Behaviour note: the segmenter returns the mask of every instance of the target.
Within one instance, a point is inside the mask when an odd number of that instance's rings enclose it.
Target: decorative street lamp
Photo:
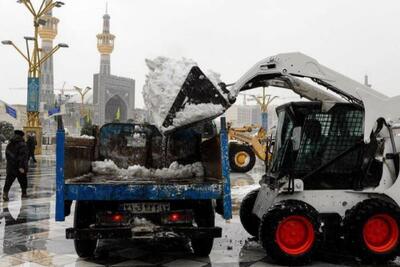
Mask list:
[[[268,130],[268,107],[273,100],[279,97],[277,96],[272,96],[268,94],[266,94],[266,88],[264,85],[263,90],[263,94],[262,96],[250,95],[259,105],[261,109],[261,123],[264,130]]]
[[[74,89],[78,92],[81,97],[80,115],[79,126],[78,128],[82,126],[84,124],[84,120],[85,114],[86,113],[84,107],[84,100],[85,96],[91,89],[91,87],[87,86],[84,89],[76,86],[74,86]]]
[[[87,93],[91,90],[91,87],[87,86],[86,87],[85,89],[75,86],[74,85],[74,89],[78,92],[81,97],[81,105],[80,112],[81,118],[83,118],[85,114],[84,105],[84,98]]]
[[[29,11],[33,15],[34,35],[33,37],[24,37],[26,44],[26,55],[10,40],[1,41],[3,45],[12,45],[17,51],[28,63],[28,75],[27,110],[27,123],[23,130],[27,132],[34,132],[38,143],[37,149],[36,153],[41,153],[41,145],[42,129],[40,123],[39,111],[40,105],[40,82],[39,82],[41,71],[41,65],[55,53],[58,49],[68,47],[68,45],[60,43],[46,54],[40,57],[41,50],[38,45],[39,33],[39,27],[42,27],[48,23],[43,17],[47,13],[55,7],[60,7],[64,5],[64,2],[49,0],[43,0],[39,8],[40,9],[35,9],[30,0],[20,0],[16,2],[23,4]],[[28,43],[33,41],[33,47],[31,50]]]

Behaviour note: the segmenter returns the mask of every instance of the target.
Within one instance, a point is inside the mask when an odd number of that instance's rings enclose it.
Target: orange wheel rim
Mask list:
[[[237,166],[244,167],[248,165],[250,160],[250,157],[248,153],[243,151],[239,151],[241,152],[236,153],[235,158],[235,162]]]
[[[279,223],[276,233],[276,241],[281,250],[287,254],[294,255],[299,255],[308,252],[312,247],[314,243],[315,239],[314,228],[312,223],[307,217],[298,215],[293,215],[287,217]]]
[[[387,214],[377,214],[368,219],[363,228],[363,238],[366,245],[370,250],[376,253],[385,253],[390,251],[395,248],[398,243],[399,233],[399,228],[397,223],[395,219],[391,216]]]

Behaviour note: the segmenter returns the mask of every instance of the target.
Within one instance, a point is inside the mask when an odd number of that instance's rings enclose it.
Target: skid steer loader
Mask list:
[[[288,53],[273,56],[259,62],[234,84],[230,94],[231,100],[241,91],[261,86],[270,85],[292,90],[311,101],[295,102],[285,104],[277,108],[278,119],[273,156],[266,173],[260,181],[260,188],[249,193],[242,201],[240,212],[240,219],[247,232],[257,238],[265,249],[268,255],[280,264],[291,265],[300,265],[310,262],[321,247],[331,244],[336,247],[344,247],[353,255],[365,262],[383,264],[400,255],[400,194],[399,161],[400,138],[395,132],[399,130],[400,106],[399,97],[390,98],[374,90],[344,76],[320,64],[316,60],[301,53]],[[306,82],[304,78],[309,78],[319,86]]]
[[[322,246],[332,242],[337,247],[344,245],[353,254],[366,262],[385,263],[400,254],[400,207],[400,197],[399,160],[400,138],[395,132],[399,128],[400,108],[400,97],[390,98],[320,64],[316,60],[301,53],[287,53],[270,57],[259,62],[240,78],[229,92],[223,83],[217,89],[197,67],[192,68],[162,124],[169,131],[210,120],[222,114],[236,99],[240,91],[263,86],[273,86],[288,89],[311,101],[290,103],[277,108],[278,120],[272,162],[267,164],[268,170],[260,182],[260,188],[248,194],[241,203],[240,218],[245,229],[252,235],[258,238],[269,256],[282,264],[293,265],[308,263]],[[208,104],[223,106],[220,112],[211,115],[203,114],[195,120],[181,114],[189,111],[188,105]],[[316,85],[306,82],[301,78],[310,78]],[[190,119],[182,122],[181,117]]]

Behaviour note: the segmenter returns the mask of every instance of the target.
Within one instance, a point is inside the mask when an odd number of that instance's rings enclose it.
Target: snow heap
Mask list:
[[[150,221],[146,220],[146,218],[134,217],[134,221],[133,219],[134,225],[139,226],[154,226],[154,224]]]
[[[207,104],[187,104],[184,109],[176,113],[176,117],[174,118],[172,127],[179,127],[179,126],[195,122],[203,119],[209,117],[213,117],[222,113],[223,113],[224,109],[225,108],[221,105]]]
[[[107,160],[102,161],[98,161],[92,162],[92,168],[93,172],[102,175],[113,174],[117,174],[119,171],[120,170],[118,166],[111,160],[105,159]]]
[[[85,139],[93,139],[96,137],[92,136],[86,135],[80,135],[82,136],[78,136],[78,138]]]
[[[94,136],[84,135],[72,135],[70,136],[74,138],[85,139],[95,139],[95,138]]]
[[[146,59],[146,63],[149,69],[149,73],[147,74],[145,84],[142,92],[146,108],[150,111],[153,122],[161,131],[165,131],[162,125],[170,110],[180,90],[186,79],[188,74],[193,66],[197,66],[196,62],[190,59],[182,58],[181,60],[177,60],[164,57],[158,57],[153,60]],[[206,104],[200,104],[198,105],[186,105],[184,110],[177,113],[173,123],[173,127],[181,126],[209,117],[221,114],[224,108],[220,105]],[[211,81],[218,90],[220,90],[218,85],[221,81],[218,73],[209,70],[206,73],[207,78]]]
[[[142,166],[138,165],[129,166],[128,169],[124,169],[120,168],[111,160],[107,160],[103,161],[96,161],[92,163],[92,168],[94,173],[102,175],[107,175],[112,174],[120,176],[126,178],[136,177],[145,178],[167,178],[165,179],[177,178],[204,177],[204,170],[203,166],[201,162],[196,162],[192,164],[184,165],[179,164],[175,161],[168,168],[158,169],[148,169]]]
[[[149,72],[146,78],[145,84],[143,88],[143,97],[147,110],[151,111],[154,122],[157,127],[161,127],[165,119],[189,72],[192,67],[198,65],[192,60],[183,58],[182,60],[175,60],[164,57],[158,57],[153,60],[146,59],[146,63],[149,69]]]

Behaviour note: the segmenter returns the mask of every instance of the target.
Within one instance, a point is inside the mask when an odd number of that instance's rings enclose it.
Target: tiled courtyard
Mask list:
[[[10,193],[10,200],[7,204],[1,201],[0,230],[0,266],[180,266],[184,267],[217,266],[250,266],[254,267],[275,266],[268,258],[263,250],[256,242],[252,241],[241,226],[237,213],[237,209],[245,192],[256,186],[254,184],[259,178],[262,167],[249,174],[232,174],[233,200],[235,214],[233,219],[227,222],[217,216],[217,225],[223,227],[223,237],[215,240],[213,250],[208,258],[197,258],[192,255],[188,245],[180,241],[174,241],[162,243],[148,243],[128,241],[102,241],[94,259],[79,259],[74,250],[73,241],[65,239],[65,228],[72,226],[72,216],[67,217],[65,222],[55,222],[54,218],[55,184],[55,161],[53,157],[43,156],[35,166],[31,166],[29,177],[29,199],[21,201],[19,185],[16,180]],[[357,265],[352,259],[347,262],[337,261],[338,257],[326,255],[312,265],[317,266],[344,266]],[[0,183],[3,187],[5,176],[5,170],[3,165],[1,171]]]

